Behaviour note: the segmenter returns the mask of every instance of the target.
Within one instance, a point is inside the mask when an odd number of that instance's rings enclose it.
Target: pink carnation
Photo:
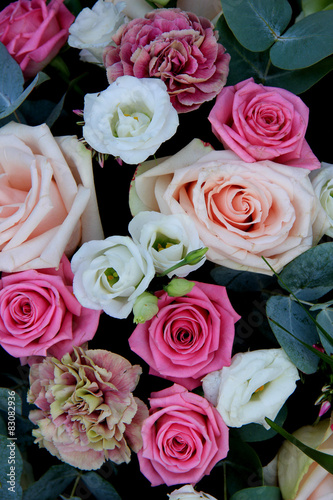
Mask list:
[[[109,46],[104,51],[104,64],[107,70],[107,76],[110,84],[120,76],[129,75],[139,78],[155,77],[162,79],[167,86],[171,101],[178,113],[195,110],[203,103],[212,99],[219,93],[225,84],[228,75],[230,55],[225,53],[225,48],[217,42],[217,33],[209,20],[175,8],[176,9],[157,9],[146,14],[145,18],[135,19],[128,23],[121,26],[113,37],[116,47]]]
[[[250,163],[265,160],[271,160],[277,163],[304,168],[311,170],[319,168],[320,163],[311,150],[305,138],[308,123],[309,109],[300,98],[291,92],[281,88],[265,86],[255,83],[252,77],[233,86],[225,87],[218,96],[208,118],[211,123],[213,132],[222,143],[225,149],[229,149],[233,151],[243,160]]]
[[[73,345],[80,345],[92,339],[96,332],[99,323],[100,311],[83,308],[73,294],[73,275],[70,264],[65,254],[62,259],[58,270],[53,268],[41,270],[31,270],[9,274],[4,273],[0,282],[0,343],[5,350],[14,357],[21,357],[22,363],[26,361],[26,357],[51,355],[61,358],[65,353],[73,351]]]
[[[41,363],[32,364],[30,372],[30,389],[28,395],[28,401],[35,404],[39,409],[30,411],[29,419],[39,427],[33,431],[35,442],[66,463],[84,470],[99,469],[107,459],[118,464],[131,461],[131,448],[135,453],[142,447],[141,428],[143,420],[148,417],[148,409],[142,401],[134,397],[132,392],[137,385],[142,370],[139,365],[132,366],[126,359],[117,354],[102,349],[85,351],[75,347],[73,355],[67,354],[60,360],[48,357]]]
[[[195,286],[186,296],[178,297],[171,297],[165,292],[157,292],[159,311],[151,320],[137,326],[129,339],[129,343],[132,350],[148,363],[150,367],[150,374],[166,378],[182,385],[191,390],[200,385],[202,379],[206,374],[231,364],[231,354],[235,331],[234,324],[240,317],[234,310],[228,298],[226,288],[216,285],[196,282]]]
[[[151,394],[150,403],[151,407],[150,415],[144,422],[142,428],[143,447],[138,453],[138,457],[141,471],[154,486],[162,484],[171,485],[188,483],[194,484],[201,480],[203,476],[209,474],[218,461],[226,457],[229,448],[228,429],[217,410],[204,398],[194,393],[188,392],[184,387],[175,384],[170,388]]]
[[[52,0],[46,4],[46,0],[20,0],[10,3],[7,7],[0,12],[0,40],[6,47],[11,56],[18,62],[26,79],[33,77],[51,61],[58,53],[61,48],[67,41],[69,28],[76,17],[63,5],[63,0]]]

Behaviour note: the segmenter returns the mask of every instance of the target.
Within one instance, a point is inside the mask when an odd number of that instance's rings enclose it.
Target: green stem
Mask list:
[[[75,496],[75,492],[79,482],[82,475],[81,471],[80,473],[79,471],[78,475],[75,480],[70,496],[70,498],[73,498]]]
[[[227,500],[227,477],[226,468],[226,464],[227,463],[223,462],[223,488],[224,490],[223,495],[223,499],[226,500]]]

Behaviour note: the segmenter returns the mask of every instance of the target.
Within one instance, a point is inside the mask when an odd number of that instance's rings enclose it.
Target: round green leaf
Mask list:
[[[333,53],[333,11],[329,10],[315,13],[306,17],[293,25],[281,36],[279,36],[274,45],[270,51],[271,60],[274,65],[283,69],[299,69],[309,67]]]
[[[290,5],[287,0],[222,0],[222,7],[225,18],[230,28],[239,42],[246,48],[255,52],[260,52],[269,48],[278,38],[287,26],[291,18],[292,10]]]
[[[317,315],[316,319],[319,324],[326,332],[331,338],[331,342],[328,341],[319,328],[317,328],[321,343],[325,350],[326,354],[333,355],[333,309],[324,309]]]
[[[271,428],[267,429],[262,425],[254,423],[250,424],[244,425],[237,430],[237,432],[242,439],[246,442],[259,442],[267,440],[275,436],[276,432]],[[287,415],[287,408],[285,404],[279,412],[274,422],[281,426],[283,425],[286,419]]]
[[[316,372],[319,360],[315,353],[311,352],[308,348],[300,343],[297,339],[299,339],[312,347],[319,339],[315,324],[304,309],[296,302],[289,297],[285,296],[273,296],[267,301],[266,310],[268,319],[271,327],[280,345],[285,351],[293,363],[303,372],[309,374]]]
[[[314,300],[324,295],[333,289],[333,242],[328,242],[316,246],[308,250],[296,258],[285,267],[279,276],[279,282],[282,287],[295,294],[299,299],[308,300]]]

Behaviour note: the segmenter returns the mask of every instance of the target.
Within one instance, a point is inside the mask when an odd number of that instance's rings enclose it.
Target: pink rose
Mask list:
[[[128,360],[117,354],[101,349],[85,350],[76,347],[71,355],[67,352],[60,361],[55,358],[47,357],[40,363],[32,364],[30,371],[30,389],[28,393],[28,402],[33,403],[39,408],[30,412],[29,419],[38,426],[32,433],[40,447],[46,448],[50,453],[66,463],[84,470],[99,469],[107,459],[118,464],[131,461],[131,449],[136,453],[142,447],[141,426],[148,413],[146,405],[132,394],[137,385],[142,371],[140,365],[131,365]]]
[[[230,149],[246,162],[254,162],[260,160],[273,160],[279,163],[313,170],[320,167],[320,162],[314,155],[305,139],[305,135],[308,123],[309,109],[300,98],[285,89],[265,86],[254,83],[253,77],[234,86],[226,87],[221,91],[208,117],[212,125],[212,131],[221,142],[226,149]]]
[[[67,352],[71,352],[74,346],[81,345],[85,342],[92,339],[98,327],[100,312],[82,307],[73,294],[73,275],[70,264],[67,258],[63,256],[58,270],[52,268],[38,271],[32,270],[10,274],[3,273],[0,283],[0,343],[5,350],[13,356],[23,358],[22,362],[26,361],[26,357],[34,355],[41,356],[51,355],[60,358]]]
[[[150,415],[144,422],[142,428],[143,447],[138,453],[138,457],[141,471],[154,486],[165,483],[167,486],[188,483],[194,484],[201,480],[203,476],[209,474],[218,461],[226,457],[229,447],[228,428],[215,408],[204,398],[194,393],[189,392],[182,386],[176,384],[169,388],[151,394],[150,403],[151,408]]]
[[[278,272],[293,259],[317,243],[328,226],[326,215],[315,194],[309,178],[309,170],[278,164],[268,160],[251,163],[244,162],[232,151],[214,151],[196,139],[178,153],[168,159],[160,159],[158,166],[155,162],[145,162],[137,169],[130,193],[130,205],[133,216],[140,210],[154,210],[165,214],[184,213],[188,214],[194,222],[198,231],[199,237],[208,250],[206,254],[207,259],[217,264],[236,269],[271,274],[272,272],[262,257]]]
[[[141,78],[154,77],[162,79],[166,85],[173,105],[178,112],[187,112],[197,109],[201,104],[214,98],[221,90],[225,84],[229,69],[230,55],[226,54],[223,46],[217,42],[217,33],[209,20],[191,13],[169,8],[171,9],[157,9],[146,14],[145,18],[135,19],[128,23],[121,26],[113,38],[117,46],[106,47],[104,54],[104,64],[107,70],[108,81],[112,83],[118,76],[129,75]]]
[[[171,297],[165,292],[157,292],[159,311],[151,320],[137,326],[129,339],[129,343],[132,350],[147,362],[150,367],[150,374],[162,377],[183,385],[190,390],[200,385],[200,381],[206,374],[230,365],[232,348],[234,336],[234,324],[240,317],[234,310],[228,298],[225,288],[217,285],[195,282],[195,286],[186,296],[178,297]]]
[[[51,61],[58,53],[62,46],[66,43],[68,36],[68,29],[76,17],[62,4],[64,0],[52,0],[48,3],[44,0],[19,0],[10,4],[0,12],[0,40],[6,47],[11,56],[18,62],[26,80],[33,77]]]

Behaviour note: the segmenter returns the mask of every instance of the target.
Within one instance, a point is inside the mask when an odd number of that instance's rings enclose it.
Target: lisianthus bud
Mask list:
[[[189,281],[185,279],[182,279],[174,278],[167,285],[163,287],[166,292],[167,292],[169,296],[174,297],[179,297],[183,296],[187,294],[191,291],[195,284],[194,282]]]
[[[184,259],[184,263],[190,265],[195,265],[201,261],[205,254],[208,250],[208,247],[204,247],[196,250],[194,250],[188,253]]]
[[[143,323],[148,320],[152,319],[157,313],[159,309],[157,305],[158,299],[156,296],[148,292],[143,292],[136,300],[133,307],[133,311],[134,317],[133,322],[137,324],[139,323]]]

